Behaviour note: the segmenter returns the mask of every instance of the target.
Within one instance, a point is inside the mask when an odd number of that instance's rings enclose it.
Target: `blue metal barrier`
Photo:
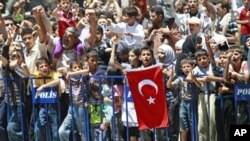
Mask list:
[[[126,81],[123,76],[90,76],[86,77],[75,77],[81,80],[80,82],[82,86],[81,89],[81,93],[84,101],[88,103],[88,99],[92,89],[91,88],[89,80],[92,78],[95,79],[98,85],[98,93],[100,97],[100,126],[105,116],[103,112],[105,103],[102,98],[104,96],[102,92],[104,88],[103,85],[107,84],[110,88],[108,97],[111,99],[112,103],[110,104],[112,108],[112,116],[110,124],[111,131],[109,139],[116,140],[121,139],[122,133],[120,133],[118,126],[125,126],[124,132],[126,137],[126,140],[129,141],[130,132],[128,127],[130,126],[128,114],[130,110],[128,104],[133,102],[132,99],[129,88]],[[60,117],[60,112],[59,93],[57,88],[52,88],[44,89],[39,96],[36,92],[36,88],[33,84],[34,78],[32,78],[31,81],[33,100],[33,106],[34,118],[37,119],[39,115],[35,108],[39,105],[45,109],[46,117],[44,118],[48,121],[49,117],[48,113],[52,103],[56,103],[56,106],[58,110],[57,115],[57,123],[58,127],[56,127],[58,132],[58,130],[61,122]],[[124,106],[122,110],[124,110],[126,114],[125,120],[123,120],[123,123],[117,122],[119,119],[119,115],[116,114],[115,94],[115,90],[113,87],[115,83],[115,79],[119,78],[124,80],[123,89],[123,98]],[[250,105],[250,84],[235,84],[234,99],[235,97],[235,110],[237,110],[238,101],[246,101]],[[82,125],[84,130],[84,140],[89,141],[93,141],[91,138],[94,133],[90,130],[91,126],[90,122],[92,117],[87,103],[87,106],[83,105],[84,107],[84,117],[83,121],[86,122]],[[72,83],[73,82],[69,81],[69,94],[70,100],[69,107],[71,110],[72,118],[71,122],[72,126],[71,133],[72,138],[68,140],[79,140],[75,136],[75,132],[77,129],[75,125],[76,120],[80,117],[75,117],[73,108],[74,108],[73,98]],[[197,112],[197,104],[195,100],[192,100],[192,124],[191,133],[192,141],[198,141],[198,133],[197,129],[198,125]],[[26,133],[25,120],[22,102],[24,100],[20,96],[20,103],[18,107],[21,113],[20,115],[21,119],[20,123],[21,131],[23,133],[21,140],[26,141]],[[222,122],[222,126],[224,126],[224,97],[220,94],[220,105]],[[49,127],[50,122],[48,122],[45,131],[46,133],[46,140],[48,141],[52,140],[52,134]],[[11,103],[10,101],[11,93],[10,89],[6,88],[5,90],[7,103]],[[7,117],[9,121],[11,117],[11,108],[10,104],[7,104]],[[157,130],[151,129],[152,136],[152,140],[157,140]],[[2,79],[7,87],[8,86],[15,81],[7,79]],[[100,129],[100,138],[103,138],[107,133]],[[15,80],[16,84],[19,84],[18,89],[22,91],[20,80]],[[166,128],[164,135],[166,134],[166,140],[168,141],[168,128]],[[250,117],[250,108],[248,105],[248,117]],[[192,95],[192,99],[195,99],[195,95]],[[108,78],[110,81],[109,85],[107,82]],[[191,88],[194,94],[194,87]],[[223,136],[225,132],[221,132]],[[250,119],[248,123],[250,125]]]
[[[32,97],[33,108],[32,112],[34,123],[34,132],[34,136],[35,140],[55,141],[59,140],[58,134],[57,133],[60,123],[60,108],[59,95],[58,87],[53,87],[45,88],[39,93],[36,91],[38,87],[35,85],[33,81],[39,80],[44,82],[45,85],[47,80],[51,78],[31,78],[30,81],[31,85]],[[43,132],[45,129],[45,133]],[[56,111],[56,116],[55,114]]]
[[[242,113],[239,113],[239,108],[241,107],[238,107],[238,102],[243,101],[247,102],[248,103],[243,103],[243,106],[247,106],[248,108],[248,115],[245,116],[248,116],[248,124],[250,124],[250,84],[241,83],[240,85],[240,83],[236,83],[235,86],[234,96],[235,100],[235,113],[237,113],[237,116],[235,117],[241,116],[243,115],[238,115]],[[241,121],[236,120],[238,125],[239,124],[240,124],[239,122]]]

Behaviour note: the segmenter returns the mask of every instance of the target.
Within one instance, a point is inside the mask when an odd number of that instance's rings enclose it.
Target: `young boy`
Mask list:
[[[35,107],[39,109],[38,114],[33,116],[37,117],[35,124],[34,130],[35,136],[35,140],[41,141],[46,140],[46,137],[49,137],[49,140],[58,140],[58,135],[57,128],[58,130],[57,111],[57,104],[40,104]],[[56,72],[50,70],[50,65],[47,59],[45,58],[41,58],[36,61],[36,64],[37,70],[34,74],[37,79],[35,81],[35,86],[37,86],[37,94],[39,94],[44,88],[56,86],[59,82],[59,74]],[[47,135],[48,131],[44,133],[44,131],[50,129],[49,135],[50,134],[53,136]],[[56,96],[59,98],[59,95]],[[49,116],[48,117],[48,118],[45,117]]]
[[[210,77],[214,76],[213,67],[214,67],[209,61],[208,56],[209,58],[208,53],[206,50],[202,49],[198,49],[195,53],[195,57],[197,65],[194,69],[193,72],[195,76],[202,77],[196,79],[204,84],[201,87],[201,92],[198,99],[198,118],[199,116],[198,123],[198,132],[199,140],[216,140],[217,136],[216,128],[215,115],[215,94],[216,96],[215,82],[210,82],[212,81],[208,79],[208,75]],[[208,109],[207,105],[209,105]],[[208,123],[206,122],[209,121]]]
[[[142,48],[144,44],[143,45],[144,33],[143,26],[139,24],[136,20],[136,19],[138,15],[138,11],[135,7],[131,6],[123,9],[123,22],[121,23],[116,24],[112,23],[112,25],[110,20],[108,20],[108,26],[107,28],[111,31],[116,32],[122,34],[122,41],[125,41],[128,45],[129,46],[133,46],[138,48]]]
[[[179,77],[173,81],[174,77],[174,71],[172,71],[172,72],[169,79],[167,83],[167,88],[175,88],[173,89],[179,88],[180,92],[180,100],[181,98],[180,105],[179,115],[180,121],[179,120],[180,126],[180,135],[181,141],[185,141],[192,140],[190,139],[192,138],[188,137],[188,133],[191,131],[192,125],[192,112],[196,112],[191,110],[197,109],[193,107],[192,106],[192,100],[197,100],[197,99],[199,92],[199,88],[196,88],[201,86],[200,82],[197,81],[196,77],[192,74],[191,73],[193,69],[193,63],[191,59],[186,58],[181,61],[181,67],[182,71],[185,76],[183,77]],[[196,84],[194,85],[192,85],[192,83],[187,82],[188,79],[194,83]]]

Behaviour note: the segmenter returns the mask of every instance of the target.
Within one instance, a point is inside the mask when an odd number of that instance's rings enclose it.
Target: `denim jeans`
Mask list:
[[[92,137],[91,141],[108,141],[107,129],[103,130],[100,129],[100,124],[95,124],[97,125],[91,125],[91,139]]]
[[[25,127],[26,123],[24,117],[24,110],[23,106],[21,110],[20,106],[11,106],[10,108],[11,112],[10,110],[11,115],[7,126],[7,129],[9,141],[22,141],[26,139],[26,132]]]
[[[7,129],[7,103],[3,100],[1,101],[0,102],[0,134],[1,140],[6,141],[8,140],[7,131],[6,127]]]
[[[85,126],[84,107],[76,106],[78,105],[73,105],[73,112],[70,111],[72,111],[72,107],[69,107],[67,116],[65,118],[59,129],[59,135],[60,141],[66,141],[73,140],[70,137],[71,132],[73,128],[72,124],[72,120],[74,120],[74,129],[77,129],[81,137],[81,140],[83,141],[85,137],[84,138],[85,132]],[[72,115],[73,113],[73,117]],[[75,134],[75,131],[74,132]],[[75,135],[74,136],[75,138]]]
[[[35,123],[34,131],[35,137],[35,141],[58,141],[58,123],[57,118],[58,120],[56,108],[57,105],[55,104],[48,104],[47,108],[49,108],[46,110],[45,105],[43,105],[39,107],[39,111],[37,119],[35,117],[36,122]],[[47,113],[46,111],[47,111],[49,112]]]

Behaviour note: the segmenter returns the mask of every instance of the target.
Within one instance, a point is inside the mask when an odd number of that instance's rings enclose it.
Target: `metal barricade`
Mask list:
[[[35,140],[48,141],[57,141],[59,140],[58,133],[58,129],[61,123],[60,114],[60,108],[59,95],[58,87],[53,87],[45,88],[39,93],[35,90],[39,87],[35,85],[33,81],[43,81],[45,85],[47,79],[51,79],[49,78],[30,78],[31,82],[32,100],[33,106],[32,115],[31,119],[32,119],[34,125],[32,125],[33,130],[34,134],[34,138]]]

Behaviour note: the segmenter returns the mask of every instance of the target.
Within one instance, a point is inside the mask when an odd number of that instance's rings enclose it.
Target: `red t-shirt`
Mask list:
[[[249,23],[247,24],[241,24],[241,34],[250,34],[250,24]],[[243,21],[244,20],[248,20],[247,14],[248,10],[245,8],[243,8],[240,13],[240,19],[239,20]]]

